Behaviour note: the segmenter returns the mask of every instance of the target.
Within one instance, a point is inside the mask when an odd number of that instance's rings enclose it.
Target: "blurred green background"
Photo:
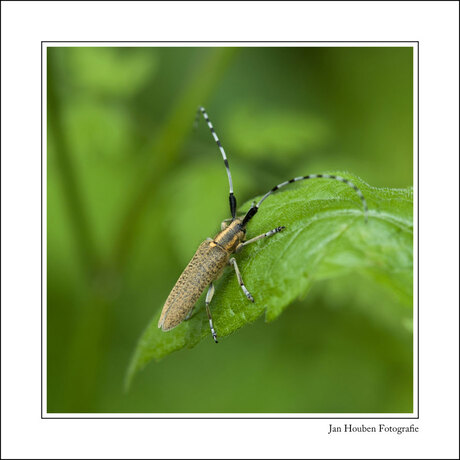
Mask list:
[[[340,169],[356,174],[375,187],[406,187],[412,185],[413,171],[413,48],[390,47],[318,48],[299,47],[235,48],[60,47],[47,49],[47,412],[205,412],[376,413],[412,411],[412,330],[406,319],[409,306],[400,304],[386,289],[356,275],[317,283],[307,297],[291,305],[277,321],[267,324],[261,319],[215,345],[211,337],[192,349],[179,352],[150,365],[136,377],[129,392],[124,392],[123,379],[137,340],[166,297],[201,240],[218,232],[221,221],[228,217],[228,183],[220,154],[203,120],[193,132],[196,107],[204,104],[228,155],[239,204],[294,176]]]

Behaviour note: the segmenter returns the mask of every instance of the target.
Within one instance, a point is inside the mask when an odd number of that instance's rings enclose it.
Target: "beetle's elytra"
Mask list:
[[[214,293],[214,286],[213,282],[219,278],[227,265],[232,265],[242,290],[249,301],[254,302],[254,299],[244,284],[236,260],[232,255],[238,252],[247,245],[264,238],[269,237],[283,230],[284,226],[279,227],[245,241],[247,224],[254,217],[263,201],[270,195],[282,187],[297,181],[316,178],[322,178],[331,179],[343,182],[355,190],[362,202],[366,222],[368,209],[366,201],[361,191],[348,179],[338,176],[326,174],[317,174],[297,177],[279,184],[266,193],[259,202],[251,207],[244,217],[236,217],[237,202],[233,192],[233,185],[227,157],[204,108],[200,106],[197,115],[202,114],[221,152],[226,168],[229,184],[229,199],[231,218],[221,223],[221,230],[213,239],[209,238],[201,243],[195,254],[179,278],[168,297],[161,313],[158,325],[163,331],[169,331],[178,325],[190,316],[197,301],[204,289],[209,286],[206,298],[205,304],[213,339],[217,344],[217,335],[215,331],[209,306]]]

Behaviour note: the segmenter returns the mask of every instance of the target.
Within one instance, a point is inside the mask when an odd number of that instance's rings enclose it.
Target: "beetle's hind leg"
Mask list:
[[[214,329],[213,324],[211,313],[209,306],[210,303],[214,295],[215,289],[213,283],[211,282],[207,293],[205,302],[207,314],[211,331],[215,343],[218,343],[217,339],[217,335]]]
[[[250,293],[245,286],[240,272],[235,258],[231,257],[229,261],[229,264],[233,265],[238,281],[241,287],[241,288],[248,299],[252,302],[254,302],[254,298],[253,297]]]
[[[186,321],[190,319],[194,310],[194,306],[195,307],[194,305],[192,308],[187,315],[186,314],[185,321]]]

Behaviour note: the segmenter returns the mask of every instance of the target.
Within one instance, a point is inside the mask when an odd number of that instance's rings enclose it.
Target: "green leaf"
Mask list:
[[[220,340],[255,320],[265,312],[266,321],[273,321],[295,299],[306,295],[314,282],[341,276],[354,272],[372,279],[382,286],[391,290],[402,305],[412,308],[413,220],[412,188],[404,189],[374,188],[356,177],[345,173],[334,173],[350,179],[362,190],[369,207],[369,221],[365,223],[361,202],[354,190],[342,183],[326,179],[316,179],[298,183],[279,191],[267,199],[247,228],[247,239],[282,225],[287,226],[283,232],[250,245],[236,256],[245,284],[254,297],[256,303],[250,303],[241,290],[233,271],[229,267],[216,285],[216,292],[211,305],[215,327]],[[193,317],[169,332],[162,332],[157,326],[162,305],[158,305],[157,312],[140,339],[127,373],[127,385],[136,373],[152,360],[158,360],[175,351],[193,347],[204,338],[213,346],[202,296],[196,305]],[[242,213],[250,207],[252,199],[241,208]]]

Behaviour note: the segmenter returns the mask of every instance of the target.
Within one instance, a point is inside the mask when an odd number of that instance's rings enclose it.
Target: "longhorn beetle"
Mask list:
[[[209,306],[215,291],[213,282],[219,278],[227,265],[233,266],[239,283],[243,292],[249,301],[254,302],[254,298],[245,286],[235,258],[231,255],[239,252],[247,245],[264,238],[269,237],[285,229],[283,225],[245,241],[247,224],[254,216],[265,199],[279,189],[291,183],[303,180],[318,178],[333,179],[344,183],[353,188],[361,200],[364,210],[365,221],[367,222],[368,207],[365,198],[357,186],[347,179],[339,176],[326,174],[314,174],[297,177],[279,184],[266,193],[257,204],[254,203],[245,215],[240,217],[236,217],[237,203],[233,191],[233,183],[227,158],[224,150],[204,107],[199,107],[197,114],[197,121],[201,112],[219,148],[225,164],[229,185],[229,199],[231,218],[222,222],[220,231],[213,239],[209,238],[200,244],[195,254],[179,278],[168,297],[161,313],[158,325],[163,331],[169,331],[190,317],[196,302],[205,288],[209,286],[205,302],[206,310],[213,339],[218,343]]]

